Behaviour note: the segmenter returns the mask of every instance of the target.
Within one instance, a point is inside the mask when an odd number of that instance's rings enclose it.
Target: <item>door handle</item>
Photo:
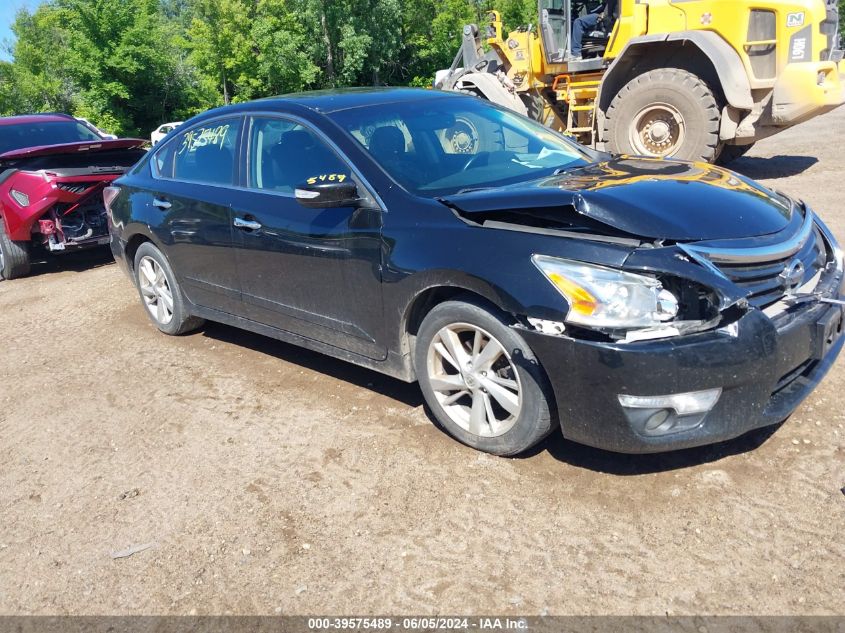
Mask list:
[[[158,198],[154,198],[152,203],[154,207],[158,208],[162,210],[166,210],[170,209],[172,205],[169,201],[162,199]]]
[[[252,231],[257,231],[263,227],[259,222],[252,220],[244,219],[246,218],[235,217],[233,223],[236,228]]]

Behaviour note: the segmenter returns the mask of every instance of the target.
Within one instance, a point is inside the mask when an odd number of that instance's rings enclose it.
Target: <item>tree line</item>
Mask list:
[[[536,0],[45,0],[36,10],[19,12],[13,25],[14,41],[6,44],[9,61],[0,61],[0,115],[44,111],[61,111],[84,117],[107,131],[122,135],[146,135],[162,122],[183,119],[214,106],[302,90],[367,85],[430,85],[437,69],[448,67],[460,45],[462,25],[471,22],[481,23],[488,9],[495,7],[502,13],[506,28],[537,22]],[[839,0],[840,13],[845,17],[845,0]]]
[[[435,70],[449,66],[460,45],[462,25],[480,21],[494,3],[509,27],[536,22],[536,0],[275,0],[47,0],[32,11],[20,10],[13,25],[14,41],[6,44],[9,61],[0,61],[0,115],[44,111],[61,111],[84,117],[110,133],[145,136],[162,122],[183,119],[214,106],[302,90],[369,85],[431,85]]]

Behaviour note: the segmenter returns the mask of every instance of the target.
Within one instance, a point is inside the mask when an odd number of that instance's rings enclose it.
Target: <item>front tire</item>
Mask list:
[[[713,162],[717,156],[720,145],[719,133],[721,113],[712,90],[701,78],[685,70],[674,68],[666,68],[648,71],[630,80],[613,98],[605,117],[604,134],[609,150],[613,153]]]
[[[543,96],[535,92],[521,93],[520,98],[526,108],[528,117],[541,123],[545,123],[545,102]]]
[[[4,279],[9,280],[25,276],[30,273],[31,267],[29,244],[25,242],[14,241],[9,238],[6,230],[4,221],[0,217],[0,280]]]
[[[134,275],[139,294],[148,316],[155,326],[162,332],[169,335],[181,335],[195,330],[202,326],[204,320],[189,314],[185,300],[172,269],[164,256],[156,246],[149,242],[145,242],[137,250],[134,261]]]
[[[558,425],[553,414],[553,396],[545,374],[532,351],[520,335],[509,326],[506,317],[501,311],[468,297],[465,301],[448,301],[433,308],[424,319],[417,334],[415,353],[415,369],[424,397],[436,420],[443,429],[462,443],[482,451],[503,456],[516,455],[536,445]]]

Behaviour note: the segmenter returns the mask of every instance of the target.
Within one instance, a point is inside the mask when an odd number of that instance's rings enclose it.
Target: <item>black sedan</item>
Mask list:
[[[160,144],[105,193],[114,255],[134,280],[149,318],[163,333],[178,335],[197,329],[206,318],[258,332],[420,384],[434,418],[453,437],[478,449],[505,456],[523,452],[560,426],[565,438],[619,452],[651,452],[711,443],[784,420],[822,379],[842,347],[842,254],[831,233],[807,205],[713,165],[603,155],[584,148],[533,121],[472,97],[424,90],[396,89],[301,94],[219,108],[194,118]]]

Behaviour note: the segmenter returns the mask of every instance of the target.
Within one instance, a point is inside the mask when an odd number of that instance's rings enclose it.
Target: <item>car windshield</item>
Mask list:
[[[425,101],[394,103],[338,111],[328,115],[357,140],[373,158],[398,182],[407,190],[418,195],[433,197],[453,194],[461,191],[505,185],[547,176],[558,170],[590,162],[587,156],[576,144],[533,120],[493,106],[479,99],[456,97]]]
[[[14,123],[0,126],[0,154],[22,148],[69,143],[102,140],[100,136],[84,124],[74,120],[52,121],[47,120],[22,123]]]

